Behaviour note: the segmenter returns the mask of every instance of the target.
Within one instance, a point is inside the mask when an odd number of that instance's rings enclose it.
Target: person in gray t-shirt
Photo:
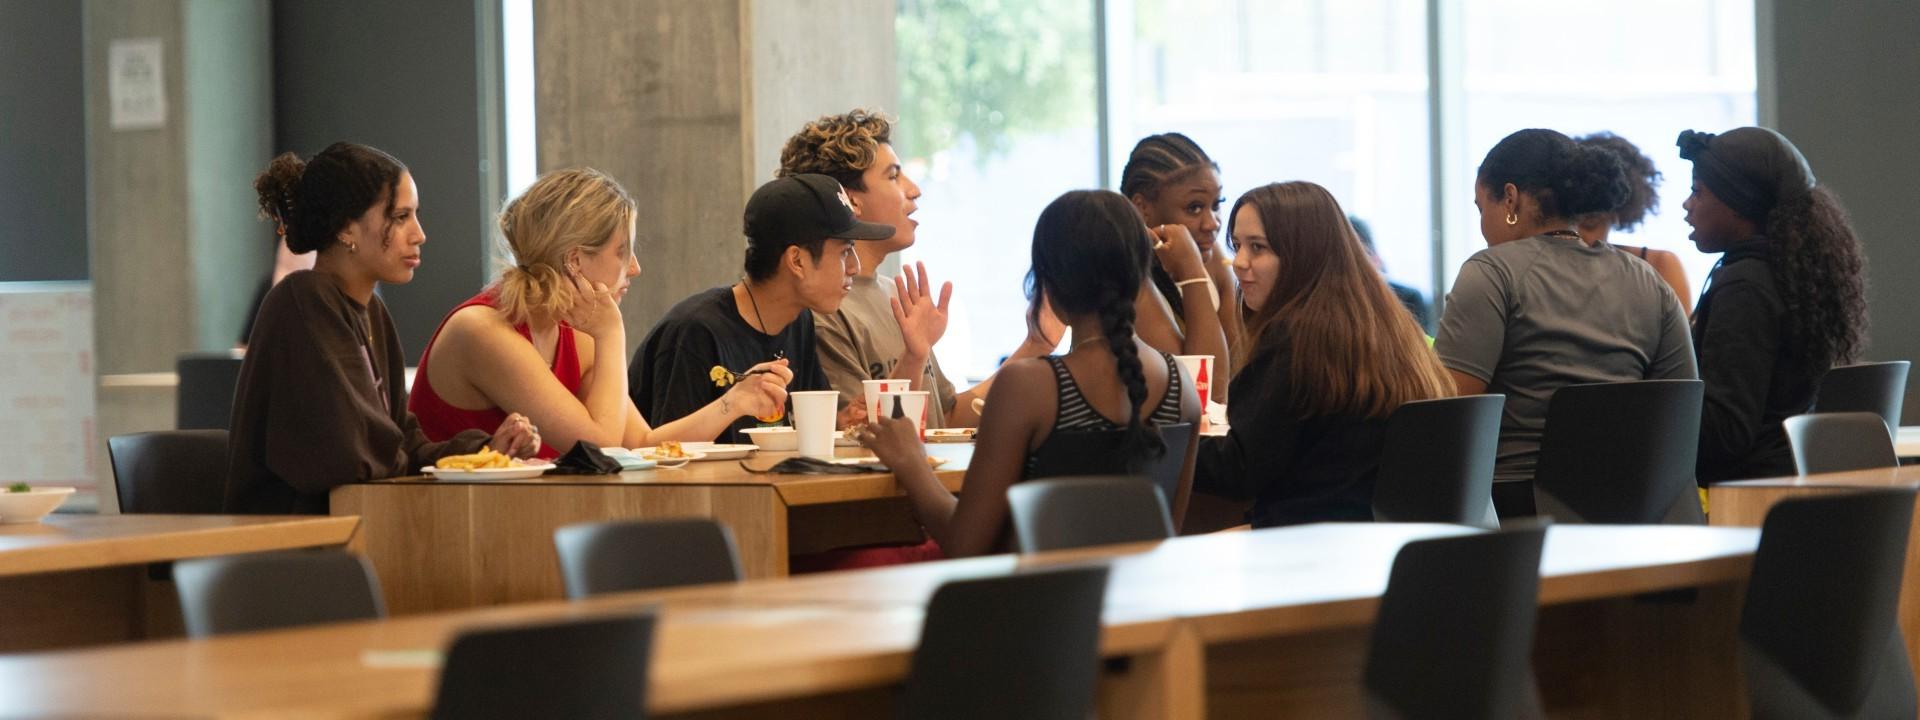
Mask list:
[[[1493,148],[1482,163],[1475,191],[1481,229],[1489,247],[1466,260],[1446,301],[1434,348],[1452,374],[1460,394],[1499,393],[1507,395],[1495,474],[1495,500],[1502,516],[1532,514],[1531,485],[1551,395],[1568,384],[1697,377],[1687,318],[1672,290],[1647,264],[1602,242],[1589,245],[1574,231],[1572,217],[1617,208],[1629,193],[1623,168],[1609,152],[1578,146],[1560,132],[1534,129],[1515,132]]]
[[[838,312],[818,315],[818,357],[828,379],[844,400],[859,401],[864,395],[863,380],[911,379],[913,390],[930,390],[927,428],[970,427],[979,423],[972,401],[986,396],[992,379],[964,392],[956,392],[932,352],[948,323],[947,304],[952,290],[950,282],[935,292],[924,267],[911,268],[898,280],[875,277],[887,256],[914,245],[918,223],[910,217],[922,192],[905,173],[890,143],[891,121],[879,114],[857,109],[842,114],[823,116],[807,124],[787,141],[782,151],[779,177],[811,172],[839,179],[856,214],[861,220],[895,226],[895,235],[886,241],[855,244],[862,266]],[[1029,336],[1009,360],[1043,356],[1052,351],[1065,330],[1049,312],[1033,314],[1052,327],[1029,326]]]

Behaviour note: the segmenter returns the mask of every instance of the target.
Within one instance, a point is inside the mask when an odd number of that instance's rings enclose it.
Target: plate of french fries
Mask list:
[[[555,466],[552,462],[541,460],[523,460],[510,457],[492,450],[488,447],[483,447],[480,452],[464,455],[456,455],[440,458],[434,466],[423,467],[421,472],[441,480],[479,481],[522,479],[539,476]]]

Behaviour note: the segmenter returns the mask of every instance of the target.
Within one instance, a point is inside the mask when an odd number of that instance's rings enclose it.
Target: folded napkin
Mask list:
[[[594,475],[617,474],[622,470],[621,463],[600,450],[595,444],[583,440],[577,442],[571,450],[557,460],[553,474],[576,475]]]

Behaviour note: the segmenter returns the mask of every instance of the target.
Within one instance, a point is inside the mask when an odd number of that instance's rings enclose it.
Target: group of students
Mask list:
[[[783,416],[790,391],[837,389],[844,404],[838,422],[895,472],[929,538],[920,545],[843,553],[814,568],[989,553],[1008,547],[1006,488],[1027,478],[1051,443],[1078,431],[1118,431],[1123,459],[1152,459],[1170,451],[1154,427],[1198,421],[1206,405],[1173,355],[1213,355],[1219,364],[1210,399],[1228,403],[1229,432],[1200,441],[1192,471],[1194,491],[1247,502],[1253,526],[1371,518],[1372,485],[1388,417],[1405,402],[1485,392],[1505,394],[1494,501],[1503,516],[1532,514],[1531,479],[1551,393],[1566,384],[1697,377],[1707,383],[1698,472],[1701,482],[1793,472],[1781,419],[1808,410],[1826,369],[1859,357],[1865,328],[1862,255],[1844,212],[1787,139],[1762,127],[1680,135],[1680,154],[1695,164],[1686,218],[1701,251],[1724,254],[1690,318],[1686,280],[1671,254],[1610,244],[1609,229],[1630,230],[1657,208],[1658,171],[1634,145],[1607,133],[1577,140],[1551,130],[1521,130],[1500,141],[1479,165],[1475,199],[1487,248],[1464,262],[1432,339],[1380,271],[1378,260],[1332,194],[1312,182],[1273,183],[1244,192],[1224,215],[1218,165],[1192,140],[1175,132],[1142,139],[1122,171],[1120,191],[1069,191],[1044,208],[1033,230],[1026,339],[987,383],[956,392],[931,352],[945,333],[951,284],[935,290],[924,265],[881,281],[878,266],[915,242],[919,191],[892,149],[888,118],[860,110],[811,121],[784,145],[778,177],[755,191],[744,209],[746,245],[741,279],[680,301],[655,324],[629,363],[619,301],[639,274],[636,203],[613,178],[585,167],[548,173],[507,205],[498,222],[512,262],[476,296],[452,310],[422,353],[411,393],[404,386],[405,356],[374,286],[410,281],[421,259],[420,193],[403,163],[373,148],[340,142],[305,161],[283,154],[254,182],[263,208],[294,253],[314,253],[313,270],[289,273],[261,302],[236,396],[226,505],[233,512],[325,512],[328,491],[341,484],[410,474],[439,457],[489,446],[516,457],[554,457],[581,442],[624,447],[718,439]],[[865,417],[862,380],[905,378],[929,393],[928,426],[979,426],[962,496],[936,481],[910,420]]]

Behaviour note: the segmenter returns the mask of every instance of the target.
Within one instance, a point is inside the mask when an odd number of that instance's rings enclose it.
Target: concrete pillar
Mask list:
[[[894,65],[893,0],[546,0],[535,7],[539,164],[542,171],[580,165],[594,166],[615,176],[633,193],[640,206],[639,243],[644,272],[624,301],[630,351],[672,304],[697,291],[730,282],[741,274],[744,243],[740,218],[746,197],[777,168],[779,147],[806,119],[859,106],[891,109],[898,104]]]

